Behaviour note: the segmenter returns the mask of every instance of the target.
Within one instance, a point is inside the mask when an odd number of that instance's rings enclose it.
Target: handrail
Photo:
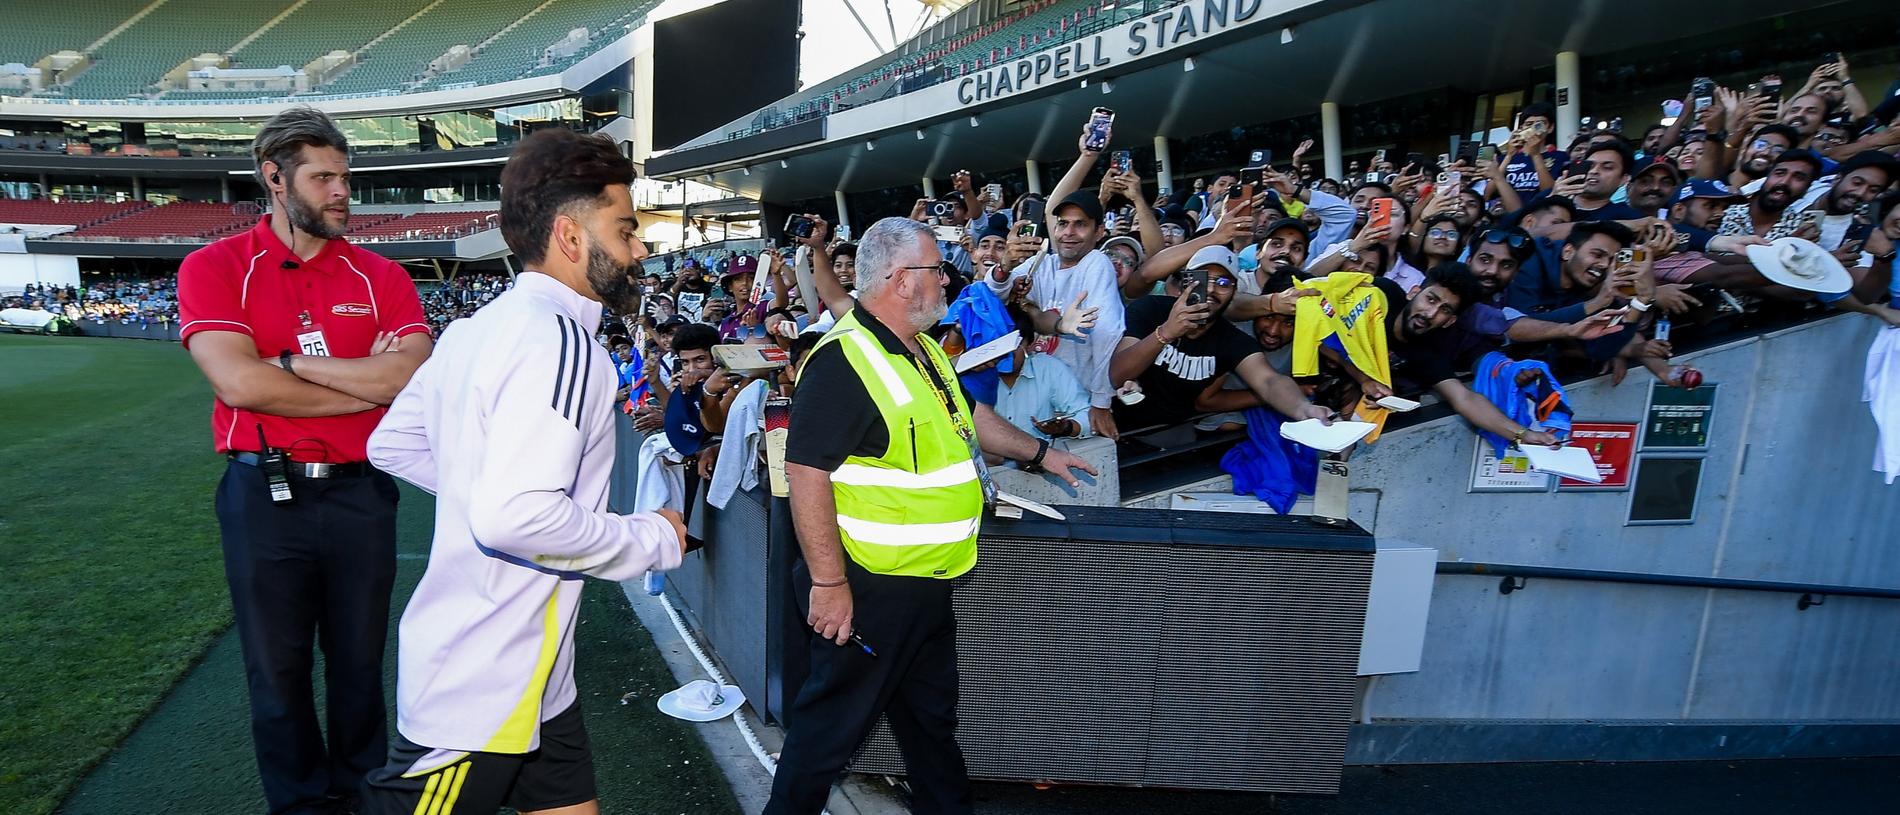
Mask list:
[[[1507,594],[1526,587],[1516,579],[1542,578],[1565,580],[1686,587],[1801,594],[1800,609],[1823,604],[1817,597],[1836,596],[1900,599],[1900,589],[1673,574],[1663,574],[1462,561],[1440,561],[1436,567],[1437,574],[1495,576],[1505,578],[1499,588],[1500,593]]]

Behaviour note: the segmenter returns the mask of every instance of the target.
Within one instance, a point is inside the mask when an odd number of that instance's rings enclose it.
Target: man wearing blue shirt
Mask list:
[[[1014,364],[1010,372],[999,374],[1000,382],[994,407],[996,413],[1024,432],[1041,439],[1089,437],[1089,424],[1075,417],[1086,416],[1090,403],[1090,395],[1067,365],[1044,355],[1027,353],[1027,346],[1019,345],[1014,352]]]

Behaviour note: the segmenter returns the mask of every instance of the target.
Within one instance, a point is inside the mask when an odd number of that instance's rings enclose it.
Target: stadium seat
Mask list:
[[[636,21],[657,4],[659,0],[640,0],[629,7],[625,0],[553,0],[550,4],[517,22],[514,26],[485,44],[470,62],[456,70],[433,77],[419,88],[463,83],[492,84],[555,69],[551,61],[543,62],[546,48],[578,28],[587,30],[591,40],[575,59],[623,35],[628,19]]]
[[[258,217],[255,205],[206,202],[179,202],[161,206],[139,209],[122,216],[74,231],[69,237],[80,239],[154,240],[169,238],[215,238],[238,232],[254,224]]]
[[[396,240],[455,238],[498,227],[498,214],[491,211],[418,212],[417,213],[369,224],[360,224],[353,221],[349,236],[351,240],[368,242]]]
[[[83,228],[142,209],[151,208],[150,204],[143,202],[69,202],[40,199],[24,200],[0,199],[0,224],[70,225]]]
[[[291,6],[294,0],[194,0],[163,3],[122,31],[91,55],[95,63],[66,87],[66,95],[76,98],[119,98],[146,94],[166,72],[200,53],[216,53],[230,47]],[[73,48],[87,47],[84,42]]]

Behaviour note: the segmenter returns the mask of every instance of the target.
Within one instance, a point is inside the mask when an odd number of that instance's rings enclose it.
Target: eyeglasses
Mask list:
[[[1483,243],[1497,243],[1506,245],[1512,249],[1520,249],[1528,243],[1530,237],[1526,234],[1502,229],[1493,229],[1486,232],[1483,236]]]
[[[1812,139],[1817,142],[1842,142],[1846,139],[1841,135],[1829,132],[1819,132]]]
[[[1432,228],[1426,232],[1427,239],[1442,239],[1455,240],[1459,239],[1460,235],[1458,231],[1440,228]]]
[[[934,265],[924,265],[902,266],[898,267],[886,275],[886,279],[894,278],[899,272],[914,270],[936,270],[940,277],[946,279],[957,274],[956,266],[948,261],[944,261]]]
[[[1765,139],[1758,139],[1753,140],[1751,147],[1753,151],[1766,151],[1771,156],[1778,156],[1789,149],[1785,146],[1773,143]]]

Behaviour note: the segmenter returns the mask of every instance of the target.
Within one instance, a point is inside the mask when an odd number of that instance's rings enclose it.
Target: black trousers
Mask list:
[[[873,658],[851,643],[840,647],[810,631],[810,672],[787,715],[788,729],[765,815],[815,815],[824,809],[831,787],[882,714],[886,716],[904,758],[913,795],[911,810],[918,815],[972,812],[971,794],[963,756],[956,742],[958,680],[951,581],[871,574],[846,558],[854,605],[854,629],[878,652]],[[794,592],[801,615],[809,613],[810,576],[801,561],[793,569]]]
[[[293,479],[294,503],[273,504],[262,472],[253,466],[231,462],[219,487],[216,500],[227,576],[247,674],[256,760],[270,813],[332,813],[341,799],[357,797],[365,773],[382,765],[387,751],[383,661],[394,572],[395,523],[398,490],[391,476],[378,472],[357,478]],[[319,728],[313,696],[313,643],[321,646],[325,660],[327,731]]]

